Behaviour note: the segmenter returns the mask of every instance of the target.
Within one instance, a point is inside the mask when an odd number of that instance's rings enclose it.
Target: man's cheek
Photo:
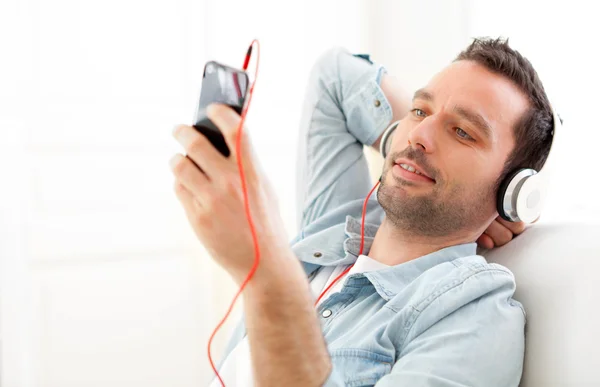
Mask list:
[[[437,183],[436,189],[441,196],[454,198],[461,195],[468,195],[469,190],[465,189],[470,185],[468,181],[466,182],[461,178],[455,176],[451,177],[446,176],[444,179],[440,179]]]
[[[394,136],[392,146],[391,153],[398,152],[402,152],[409,146],[408,141],[408,132],[402,132],[400,133],[395,133]],[[396,132],[398,132],[399,129],[396,129]]]

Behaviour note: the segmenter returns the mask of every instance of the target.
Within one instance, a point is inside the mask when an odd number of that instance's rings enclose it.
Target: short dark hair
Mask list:
[[[508,78],[525,94],[529,101],[529,108],[516,123],[513,129],[515,145],[506,162],[497,184],[497,189],[506,175],[520,168],[531,168],[539,171],[545,163],[552,143],[553,117],[551,106],[541,81],[531,63],[517,51],[509,47],[508,39],[484,37],[486,38],[477,38],[463,51],[458,55],[455,61],[466,60],[473,61],[483,66],[490,71]]]

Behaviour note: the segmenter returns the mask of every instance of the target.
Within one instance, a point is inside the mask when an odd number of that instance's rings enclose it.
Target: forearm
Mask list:
[[[259,387],[272,386],[322,386],[332,369],[326,345],[324,341],[309,290],[309,285],[300,265],[290,250],[285,257],[263,257],[259,277],[251,281],[244,292],[244,303],[247,331],[251,352],[255,383]],[[277,264],[271,265],[276,260]]]

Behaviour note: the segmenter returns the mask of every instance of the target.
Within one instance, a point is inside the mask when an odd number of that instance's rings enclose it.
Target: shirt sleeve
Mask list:
[[[372,185],[365,156],[363,152],[363,145],[372,145],[392,119],[392,109],[379,85],[381,76],[386,71],[383,67],[372,62],[367,56],[351,54],[343,48],[335,48],[329,50],[319,58],[311,71],[302,113],[298,144],[297,177],[297,208],[300,228],[304,227],[325,213],[347,202],[365,197]]]

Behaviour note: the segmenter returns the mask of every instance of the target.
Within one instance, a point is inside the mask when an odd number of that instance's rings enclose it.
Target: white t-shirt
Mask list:
[[[224,382],[227,387],[253,387],[253,378],[251,366],[249,342],[246,336],[241,342],[237,345],[227,357],[220,370],[219,373]],[[362,273],[382,269],[389,266],[364,255],[360,255],[352,268],[344,277],[340,278],[337,282],[323,297],[320,301],[319,305],[327,299],[332,294],[340,291],[344,282],[349,275],[357,273]],[[310,284],[311,291],[315,300],[326,287],[350,265],[341,265],[339,266],[333,266],[323,267],[313,279]],[[209,387],[221,387],[219,380],[215,378]]]

